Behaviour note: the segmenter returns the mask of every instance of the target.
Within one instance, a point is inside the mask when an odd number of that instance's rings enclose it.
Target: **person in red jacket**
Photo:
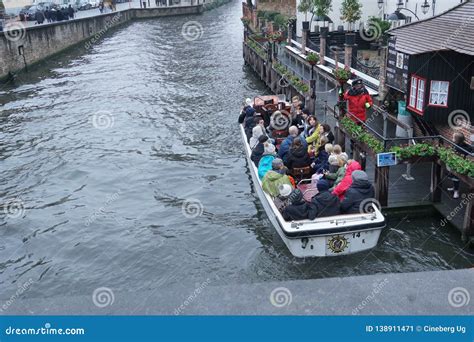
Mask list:
[[[348,164],[344,177],[341,181],[334,189],[332,193],[337,196],[338,196],[341,201],[344,199],[345,192],[348,190],[352,183],[352,173],[357,170],[362,170],[361,166],[358,161],[350,160],[349,159]]]
[[[373,101],[367,90],[364,85],[362,79],[357,79],[352,82],[351,88],[344,94],[344,100],[347,100],[348,115],[355,123],[360,124],[358,120],[354,118],[354,116],[360,120],[364,122],[366,121],[366,110],[373,105]]]

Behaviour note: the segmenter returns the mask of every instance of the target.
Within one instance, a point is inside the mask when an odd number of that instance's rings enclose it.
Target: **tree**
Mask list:
[[[353,29],[353,24],[358,20],[360,20],[362,13],[362,4],[358,1],[360,0],[344,0],[341,6],[341,19],[349,23],[349,30]]]
[[[307,21],[307,16],[308,12],[310,12],[312,8],[312,0],[301,0],[298,6],[298,11],[304,13],[305,15],[305,21]]]
[[[316,16],[323,17],[327,16],[332,9],[332,0],[312,0],[313,4],[313,11],[312,11]]]

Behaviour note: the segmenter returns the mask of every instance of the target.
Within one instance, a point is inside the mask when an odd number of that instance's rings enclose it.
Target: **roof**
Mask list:
[[[451,50],[464,54],[474,56],[474,0],[467,0],[467,1],[444,12],[436,16],[401,26],[391,30],[388,33],[396,37],[396,50],[411,55],[420,54],[434,51]]]

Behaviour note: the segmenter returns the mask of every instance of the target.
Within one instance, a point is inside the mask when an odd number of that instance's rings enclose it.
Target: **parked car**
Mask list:
[[[99,5],[100,1],[98,0],[88,0],[88,1],[91,5],[92,8],[97,8]]]
[[[19,15],[21,21],[32,21],[36,20],[35,16],[37,11],[41,10],[38,6],[34,5],[30,6],[26,6],[21,10]]]
[[[92,8],[92,5],[86,0],[82,0],[84,1],[81,1],[78,7],[79,10],[88,10]]]

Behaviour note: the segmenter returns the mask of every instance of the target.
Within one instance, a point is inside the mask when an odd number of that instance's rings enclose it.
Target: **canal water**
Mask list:
[[[0,211],[0,298],[10,298],[21,284],[34,282],[23,297],[49,297],[71,295],[89,295],[100,286],[119,291],[170,288],[185,283],[201,282],[215,276],[215,285],[359,275],[389,272],[407,272],[471,267],[474,257],[464,247],[456,230],[440,226],[439,219],[428,217],[412,220],[389,217],[389,226],[375,250],[344,257],[298,260],[293,258],[271,226],[253,190],[237,129],[237,117],[243,98],[268,92],[263,84],[243,65],[242,48],[241,3],[234,2],[203,15],[138,21],[109,32],[92,47],[79,46],[32,68],[27,76],[20,76],[15,84],[1,89],[0,142],[0,202],[6,210]],[[185,24],[199,30],[188,30],[187,40],[183,38],[182,29]]]

